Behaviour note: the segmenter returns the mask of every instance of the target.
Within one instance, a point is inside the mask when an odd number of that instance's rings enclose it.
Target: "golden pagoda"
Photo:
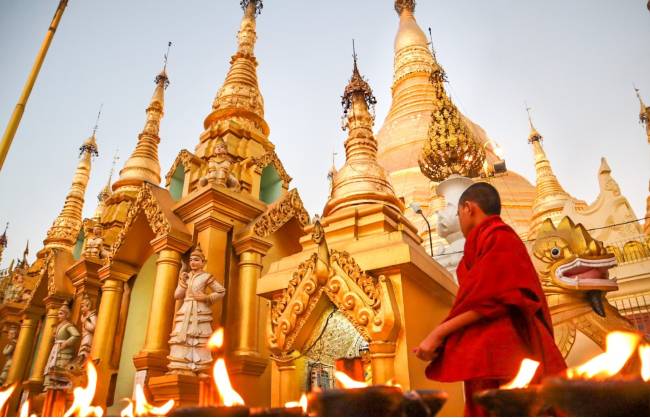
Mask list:
[[[4,304],[2,319],[7,323],[21,324],[12,363],[5,384],[20,383],[27,396],[41,393],[43,382],[43,373],[53,342],[54,328],[59,308],[68,302],[73,295],[73,287],[64,273],[79,255],[82,243],[82,213],[85,192],[90,176],[92,157],[98,155],[94,130],[92,135],[80,147],[80,158],[62,209],[47,232],[43,248],[38,252],[36,261],[30,265],[27,261],[27,247],[19,267],[25,282],[20,301]],[[15,411],[18,405],[19,397],[10,399],[9,411]]]
[[[533,214],[530,225],[529,237],[534,238],[540,226],[545,219],[550,218],[556,226],[562,218],[562,211],[567,202],[574,200],[563,188],[560,184],[552,169],[550,162],[542,146],[543,137],[539,133],[533,124],[532,119],[529,112],[529,118],[530,132],[528,140],[532,147],[534,155],[536,178],[536,193],[533,205]],[[583,202],[577,202],[578,207],[581,208],[587,205]]]
[[[424,376],[424,364],[408,354],[444,316],[451,305],[456,287],[449,273],[425,253],[416,229],[404,215],[404,206],[395,194],[386,172],[377,161],[377,142],[372,132],[374,119],[369,110],[375,99],[367,82],[361,77],[355,56],[352,76],[343,94],[343,110],[348,137],[345,142],[346,162],[333,176],[333,187],[321,218],[305,228],[300,250],[273,263],[257,284],[257,293],[272,302],[268,321],[267,341],[272,354],[271,399],[274,406],[300,398],[301,393],[318,387],[329,388],[326,377],[332,375],[336,358],[363,358],[362,352],[367,351],[367,381],[377,385],[392,381],[406,388],[423,388],[444,387],[451,395],[443,414],[459,414],[462,406],[461,384],[435,384]]]
[[[429,47],[429,42],[415,19],[415,0],[395,0],[395,8],[399,18],[399,25],[394,45],[395,52],[391,107],[377,135],[379,163],[388,170],[397,195],[404,200],[407,206],[414,202],[422,207],[425,215],[433,220],[430,224],[435,225],[435,211],[444,207],[444,200],[435,193],[436,183],[432,182],[421,173],[418,161],[422,149],[428,139],[433,114],[446,103],[444,89],[444,71]],[[511,170],[486,179],[498,189],[502,198],[504,219],[522,236],[527,236],[535,190],[533,186],[525,179]],[[463,115],[459,114],[467,133],[485,152],[488,165],[492,165],[502,160],[500,150],[481,128]],[[406,216],[417,226],[421,236],[426,238],[428,234],[425,223],[421,216],[408,210]],[[441,242],[440,238],[434,237],[436,241]]]

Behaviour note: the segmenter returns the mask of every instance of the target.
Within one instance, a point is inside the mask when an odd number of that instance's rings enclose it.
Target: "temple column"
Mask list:
[[[386,383],[395,377],[395,370],[396,344],[393,342],[388,342],[378,341],[376,342],[370,342],[369,347],[372,371],[372,381],[373,385],[381,385]]]
[[[44,312],[40,309],[29,308],[24,312],[14,353],[12,364],[8,373],[6,384],[8,386],[15,383],[21,383],[26,375],[29,365],[31,364],[30,359],[32,355],[37,331],[40,318]],[[16,395],[12,396],[9,401],[8,410],[9,414],[16,414],[20,397],[19,395],[20,389]]]
[[[34,356],[32,369],[29,378],[29,382],[30,392],[36,392],[42,389],[44,378],[44,371],[54,342],[55,330],[58,320],[57,321],[58,312],[64,301],[51,297],[45,299],[46,317],[41,332],[41,337]]]
[[[228,290],[231,294],[229,300],[235,302],[229,305],[237,312],[232,312],[229,333],[231,352],[233,356],[259,356],[258,343],[258,334],[259,298],[256,293],[258,280],[260,279],[263,265],[261,260],[271,247],[271,243],[255,236],[247,236],[233,243],[236,253],[239,257],[237,282],[231,284]]]
[[[168,341],[172,329],[175,306],[174,294],[177,284],[181,263],[182,254],[190,248],[191,242],[180,241],[172,237],[166,236],[151,241],[152,246],[158,254],[156,275],[153,290],[153,302],[150,309],[147,329],[143,348],[134,358],[134,362],[139,378],[144,384],[150,376],[163,375],[167,370],[169,348]]]
[[[124,263],[118,262],[113,263],[99,270],[99,276],[102,283],[102,295],[97,317],[96,329],[94,334],[91,352],[91,358],[96,362],[98,375],[98,384],[94,399],[94,405],[106,406],[114,371],[111,366],[111,361],[124,288],[124,283],[130,279],[136,272],[134,268]]]
[[[93,304],[93,307],[97,308],[99,304],[99,293],[101,286],[98,274],[98,270],[102,267],[99,260],[88,259],[82,258],[71,266],[66,272],[66,274],[72,283],[75,290],[74,297],[74,301],[71,314],[71,319],[74,323],[78,323],[80,316],[80,305],[84,294],[88,295],[89,298]]]
[[[294,359],[281,359],[275,358],[279,376],[279,387],[280,393],[278,406],[281,406],[288,402],[297,400],[301,397],[300,384],[300,380],[298,377],[297,367]]]

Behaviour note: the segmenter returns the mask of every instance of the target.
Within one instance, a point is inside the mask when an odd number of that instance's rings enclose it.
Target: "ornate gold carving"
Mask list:
[[[303,227],[309,224],[309,215],[304,206],[297,189],[292,189],[279,200],[269,207],[267,211],[258,218],[253,225],[253,232],[260,237],[267,237],[275,232],[279,229],[294,216]]]
[[[331,251],[328,264],[329,278],[325,283],[319,283],[316,272],[318,257],[316,253],[299,266],[279,300],[273,302],[269,324],[269,344],[272,351],[276,356],[285,356],[292,351],[303,348],[294,346],[296,338],[323,294],[327,297],[350,322],[366,341],[395,341],[399,327],[399,315],[390,281],[383,276],[375,279],[363,272],[350,255],[344,252]],[[324,239],[319,246],[326,245]]]
[[[289,176],[280,160],[275,151],[270,151],[258,158],[253,159],[253,162],[260,172],[268,166],[272,164],[276,170],[285,187],[288,188],[291,181],[292,181],[292,177]]]
[[[149,224],[156,237],[160,237],[165,235],[170,232],[171,226],[151,191],[151,186],[145,183],[140,188],[136,198],[129,208],[124,224],[117,237],[104,264],[109,265],[117,252],[122,245],[129,231],[131,226],[141,211],[144,213]]]
[[[179,165],[182,165],[185,172],[189,172],[196,166],[201,163],[201,160],[189,151],[184,149],[179,152],[170,169],[165,177],[166,184],[168,187],[171,183],[171,180],[175,172]]]
[[[484,148],[480,145],[464,119],[445,91],[443,84],[445,80],[445,74],[439,66],[431,75],[431,80],[434,87],[434,100],[436,105],[429,128],[428,137],[418,161],[422,173],[430,179],[437,182],[442,181],[454,174],[472,178],[480,175],[486,157]]]

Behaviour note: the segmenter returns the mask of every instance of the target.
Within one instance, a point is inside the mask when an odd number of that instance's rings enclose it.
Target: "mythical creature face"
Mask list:
[[[534,263],[541,277],[542,283],[545,288],[552,287],[573,291],[589,291],[604,292],[613,291],[618,289],[616,281],[609,278],[608,270],[616,265],[616,258],[605,249],[602,242],[594,240],[582,224],[575,225],[569,217],[564,217],[557,227],[548,218],[543,224],[533,245]]]

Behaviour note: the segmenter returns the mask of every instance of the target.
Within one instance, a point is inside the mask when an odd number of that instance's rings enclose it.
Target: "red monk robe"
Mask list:
[[[485,411],[473,403],[472,396],[475,391],[496,387],[509,381],[515,377],[524,358],[530,358],[541,362],[536,377],[536,382],[547,376],[557,374],[566,368],[566,364],[554,341],[551,318],[545,297],[536,272],[524,245],[512,228],[505,224],[498,215],[488,217],[471,231],[467,238],[462,259],[457,270],[459,288],[453,307],[446,321],[468,311],[475,311],[483,318],[449,335],[443,343],[437,356],[427,367],[426,374],[429,379],[445,382],[465,381],[466,405],[466,415],[484,415]]]

